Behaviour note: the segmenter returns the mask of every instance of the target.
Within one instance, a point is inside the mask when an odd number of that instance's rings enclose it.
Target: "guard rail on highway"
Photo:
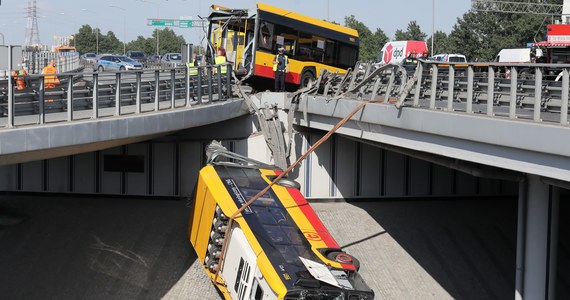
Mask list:
[[[26,88],[22,90],[15,90],[15,80],[5,82],[0,87],[0,119],[5,118],[4,127],[10,128],[16,126],[15,119],[19,116],[37,116],[37,124],[46,124],[46,116],[52,113],[67,112],[66,117],[56,121],[71,121],[84,117],[86,111],[90,111],[89,118],[99,118],[101,110],[115,108],[112,115],[117,116],[125,114],[137,114],[145,112],[186,107],[197,104],[210,103],[227,99],[232,96],[231,71],[226,74],[220,73],[222,64],[213,66],[201,66],[189,68],[183,67],[163,69],[108,72],[90,72],[57,74],[60,83],[53,88],[47,88],[45,83],[47,75],[40,74],[24,76],[26,83]],[[191,69],[197,70],[197,75],[192,76],[188,74],[196,74]]]
[[[395,65],[359,64],[345,75],[326,74],[319,79],[321,88],[313,90],[313,94],[319,94],[331,97],[350,97],[364,99],[384,99],[385,103],[394,102],[398,106],[408,106],[425,109],[483,115],[491,117],[506,117],[512,119],[521,119],[568,125],[569,74],[570,64],[516,64],[494,63],[445,63],[421,60],[412,65],[397,66]]]

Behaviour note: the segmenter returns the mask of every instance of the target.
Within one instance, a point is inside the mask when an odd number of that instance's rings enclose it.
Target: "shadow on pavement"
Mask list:
[[[188,211],[183,201],[163,201],[111,198],[106,199],[11,196],[0,196],[0,231],[0,291],[3,299],[141,299],[216,298],[217,294],[198,261],[186,235]]]

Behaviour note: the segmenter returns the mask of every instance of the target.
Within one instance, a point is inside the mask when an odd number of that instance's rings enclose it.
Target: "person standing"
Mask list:
[[[44,87],[47,88],[55,88],[56,85],[60,84],[59,78],[53,74],[56,74],[57,72],[54,61],[52,60],[49,65],[45,66],[42,73],[45,74],[50,74],[50,76],[44,76]]]
[[[226,74],[227,72],[227,68],[226,61],[227,63],[226,53],[224,48],[218,48],[217,53],[215,60],[215,64],[218,65],[222,65],[220,68],[220,73],[222,74]]]
[[[288,57],[284,53],[285,49],[281,46],[278,50],[278,54],[275,57],[273,61],[273,69],[275,76],[274,75],[275,81],[275,92],[285,92],[285,77],[288,70]]]

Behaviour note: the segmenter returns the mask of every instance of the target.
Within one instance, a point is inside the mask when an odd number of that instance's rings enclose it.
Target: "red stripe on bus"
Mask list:
[[[300,209],[304,214],[307,218],[324,243],[326,244],[328,248],[341,248],[338,244],[330,234],[320,219],[306,200],[302,195],[298,189],[292,188],[286,188]],[[355,266],[351,264],[341,264],[343,268],[349,270],[356,270]]]
[[[274,74],[273,67],[271,66],[266,66],[257,64],[255,65],[254,74],[257,76],[259,76],[267,78],[274,79]],[[288,72],[285,77],[285,81],[289,83],[298,84],[300,83],[300,74],[291,72]]]

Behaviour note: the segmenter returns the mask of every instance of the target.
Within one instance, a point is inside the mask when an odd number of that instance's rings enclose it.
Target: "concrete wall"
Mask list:
[[[97,193],[115,195],[188,196],[192,194],[199,170],[204,165],[204,142],[171,138],[134,144],[83,154],[0,167],[0,191],[52,192],[57,193]],[[306,159],[299,167],[295,168],[289,177],[301,183],[303,194],[309,198],[359,198],[425,196],[481,195],[515,194],[517,190],[516,185],[508,182],[477,178],[427,162],[357,142],[339,135],[334,135]],[[257,133],[246,139],[224,141],[225,146],[235,152],[271,164],[271,155],[266,149],[264,137]],[[290,163],[322,137],[322,133],[311,132],[295,135]]]

